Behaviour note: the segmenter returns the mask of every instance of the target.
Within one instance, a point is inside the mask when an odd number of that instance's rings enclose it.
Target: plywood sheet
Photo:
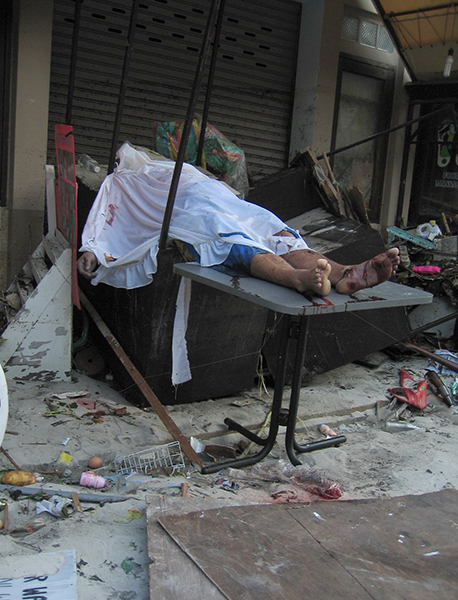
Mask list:
[[[228,599],[235,600],[304,600],[322,597],[334,597],[367,600],[372,598],[305,529],[299,525],[284,506],[267,506],[224,508],[180,516],[159,518],[159,522],[180,546],[199,566]]]
[[[181,515],[160,516],[159,523],[227,598],[253,600],[305,600],[320,597],[337,597],[342,600],[367,599],[379,600],[404,599],[429,600],[439,594],[442,600],[455,600],[458,577],[458,551],[456,533],[458,491],[449,489],[433,494],[388,499],[334,502],[306,505],[265,505],[219,508]]]

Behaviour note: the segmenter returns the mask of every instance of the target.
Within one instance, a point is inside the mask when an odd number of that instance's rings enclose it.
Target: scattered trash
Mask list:
[[[332,437],[337,435],[335,431],[331,429],[328,425],[324,424],[321,424],[318,429],[319,429],[320,432],[327,437]]]
[[[158,469],[163,468],[172,468],[172,475],[176,470],[185,469],[184,460],[179,442],[175,441],[165,445],[157,446],[122,457],[116,457],[114,461],[114,465],[116,472],[120,474],[131,473],[142,473],[149,474]]]
[[[132,573],[135,577],[139,576],[142,572],[143,571],[142,566],[138,563],[136,563],[132,557],[127,557],[129,558],[124,559],[121,565],[122,568],[126,574]]]
[[[101,467],[103,462],[101,457],[97,456],[94,456],[89,459],[87,464],[90,469],[97,469]]]
[[[240,489],[241,485],[237,482],[232,480],[222,478],[218,478],[215,482],[215,484],[220,486],[220,488],[225,490],[228,491],[234,492]]]
[[[65,399],[74,398],[84,397],[89,395],[89,391],[79,391],[77,392],[69,392],[56,394],[52,394],[51,397],[63,400]]]
[[[34,473],[28,471],[20,470],[15,470],[4,473],[0,480],[1,483],[6,485],[23,486],[32,484],[36,482],[36,477]]]
[[[72,502],[70,499],[61,497],[54,494],[49,500],[44,499],[41,501],[36,503],[36,513],[39,514],[43,512],[46,512],[54,516],[63,518],[67,518],[74,510]]]
[[[73,459],[72,455],[65,451],[62,451],[59,456],[57,462],[58,465],[63,466],[61,465],[67,466],[71,463]]]
[[[339,483],[331,481],[316,470],[305,464],[297,466],[293,466],[288,460],[282,459],[275,463],[256,464],[253,468],[253,474],[264,480],[287,482],[304,490],[312,494],[321,496],[326,499],[337,499],[343,495],[343,488]]]
[[[449,387],[450,387],[450,393],[453,400],[455,402],[458,398],[457,399],[458,393],[458,378],[455,378]]]
[[[234,406],[241,407],[249,406],[252,404],[252,400],[251,400],[248,398],[245,398],[241,399],[236,399],[230,403]]]
[[[396,388],[390,388],[388,391],[397,399],[417,407],[422,410],[427,407],[427,387],[426,380],[422,380],[420,381],[412,387],[406,386],[407,380],[414,381],[413,377],[403,368],[400,371],[400,387]]]
[[[422,265],[418,266],[412,266],[412,270],[415,272],[423,274],[436,274],[441,272],[441,267],[437,266],[429,265]]]
[[[89,171],[96,173],[100,172],[100,167],[99,163],[88,155],[86,154],[80,154],[77,159],[77,162],[82,166]]]
[[[79,484],[86,487],[91,487],[99,489],[107,486],[107,480],[103,477],[94,473],[90,472],[83,472],[80,477]]]
[[[442,236],[442,232],[440,228],[434,220],[432,220],[427,223],[424,223],[417,226],[416,230],[416,234],[421,237],[425,238],[432,241],[438,236]]]
[[[237,456],[237,452],[236,448],[230,446],[217,444],[207,444],[201,441],[194,437],[190,437],[190,442],[191,446],[196,453],[200,455],[206,455],[206,460],[211,460],[215,457],[236,458]]]
[[[411,262],[408,250],[406,246],[402,244],[400,246],[399,244],[399,249],[400,265],[406,269],[410,266]]]
[[[47,525],[47,521],[40,517],[36,517],[24,525],[18,526],[8,531],[11,534],[16,534],[20,533],[31,534]]]
[[[453,397],[449,392],[439,376],[435,371],[431,370],[426,370],[426,377],[430,386],[436,394],[439,397],[450,407],[454,406],[454,402]]]
[[[115,519],[114,522],[122,524],[125,523],[131,522],[131,521],[140,519],[142,516],[142,512],[138,509],[128,509],[127,513],[126,518],[122,519]]]
[[[64,439],[61,443],[61,445],[66,446],[70,440],[72,438],[68,437]]]
[[[382,430],[393,433],[395,432],[408,431],[419,429],[416,425],[408,422],[404,422],[396,421],[398,422],[391,421],[387,421],[382,423]]]
[[[458,355],[450,351],[446,350],[436,350],[433,354],[439,358],[437,359],[442,359],[447,362],[457,363],[457,369],[455,370],[440,362],[436,362],[432,365],[428,366],[428,369],[444,375],[454,375],[458,369]]]
[[[45,598],[49,600],[59,598],[59,600],[77,600],[75,554],[75,550],[67,550],[60,552],[44,553],[40,554],[41,561],[35,560],[36,565],[35,570],[25,576],[10,578],[2,578],[2,594],[4,598],[15,599],[32,598],[36,600]],[[3,559],[3,566],[14,573],[14,561],[18,560],[17,555]],[[36,555],[22,557],[24,565],[28,563],[35,558]]]

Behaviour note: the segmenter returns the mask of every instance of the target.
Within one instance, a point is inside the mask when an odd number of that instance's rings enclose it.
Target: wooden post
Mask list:
[[[202,468],[204,463],[201,460],[170,416],[158,398],[129,358],[120,344],[88,299],[80,289],[80,300],[86,310],[99,330],[115,353],[122,364],[137,385],[144,396],[164,424],[175,440],[179,442],[184,453],[191,462],[198,465]]]

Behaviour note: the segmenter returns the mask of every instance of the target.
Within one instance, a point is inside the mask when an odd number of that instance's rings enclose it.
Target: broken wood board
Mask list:
[[[72,255],[70,247],[64,247],[56,240],[58,248],[54,263],[47,273],[41,275],[37,286],[2,334],[2,341],[0,345],[0,362],[9,378],[43,381],[69,381],[71,377],[72,319],[71,282],[71,273]],[[39,246],[43,246],[53,236],[47,236]]]
[[[338,597],[342,600],[387,600],[393,598],[415,598],[419,600],[430,600],[433,595],[440,594],[441,600],[455,600],[458,577],[458,548],[452,537],[458,518],[458,490],[446,489],[436,493],[385,499],[330,502],[310,505],[262,505],[212,509],[181,515],[163,515],[157,520],[186,554],[195,562],[226,598],[233,600],[306,600],[321,597]],[[182,587],[187,588],[187,578],[182,578]]]

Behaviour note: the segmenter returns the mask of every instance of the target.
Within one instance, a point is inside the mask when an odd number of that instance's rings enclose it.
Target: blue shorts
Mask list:
[[[251,264],[252,260],[256,254],[263,254],[267,253],[265,250],[252,246],[240,244],[233,244],[230,252],[228,256],[222,264],[212,267],[230,275],[241,275],[239,274],[251,275]],[[196,262],[200,263],[200,256],[195,248],[190,243],[182,242],[190,253]],[[294,237],[299,238],[297,232],[285,226],[285,230],[294,235]]]

